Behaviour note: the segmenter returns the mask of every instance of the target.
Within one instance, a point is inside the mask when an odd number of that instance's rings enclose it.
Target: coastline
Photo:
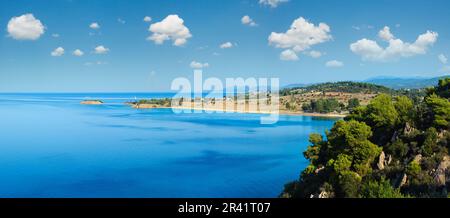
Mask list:
[[[255,114],[270,114],[273,112],[269,111],[249,110],[237,110],[239,109],[230,110],[217,108],[205,107],[200,107],[178,106],[174,107],[170,106],[162,106],[151,104],[139,104],[139,105],[127,103],[130,105],[134,108],[137,109],[155,109],[162,108],[166,109],[189,110],[195,110],[212,111],[227,113],[241,113],[246,114],[244,113]],[[279,110],[278,113],[279,115],[300,116],[324,117],[329,118],[343,118],[347,116],[347,114],[331,113],[311,113],[309,112],[295,111]]]

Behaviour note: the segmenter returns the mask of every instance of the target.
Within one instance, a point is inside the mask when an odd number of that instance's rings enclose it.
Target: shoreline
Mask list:
[[[157,109],[161,108],[166,109],[191,110],[213,111],[224,113],[239,113],[246,114],[244,113],[253,114],[273,114],[269,111],[241,110],[229,110],[216,108],[200,107],[180,107],[164,106],[150,105],[142,104],[140,105],[130,104],[133,108],[138,109]],[[279,110],[278,113],[279,115],[300,116],[322,117],[329,118],[343,118],[347,116],[348,114],[326,113],[320,113],[302,112]]]

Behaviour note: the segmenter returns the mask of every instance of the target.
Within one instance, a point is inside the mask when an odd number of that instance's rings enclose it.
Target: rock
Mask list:
[[[406,184],[407,182],[407,177],[406,173],[403,173],[403,175],[400,182],[398,186],[398,188],[400,188]]]
[[[331,198],[332,196],[332,194],[326,191],[321,191],[320,193],[312,194],[311,193],[310,198]]]
[[[414,130],[413,126],[412,128],[411,126],[407,121],[403,130],[404,135],[407,135],[411,134]]]
[[[317,174],[322,170],[324,169],[324,166],[322,166],[318,168],[314,171],[315,173],[316,174]]]
[[[389,165],[392,161],[393,160],[392,155],[388,155],[386,160],[384,161],[384,165]]]
[[[385,163],[384,165],[385,161],[385,155],[384,151],[382,151],[379,157],[379,159],[377,165],[377,166],[379,170],[383,170],[385,167]]]
[[[415,161],[420,164],[422,157],[422,156],[423,155],[419,154],[415,156],[413,160],[414,161]]]
[[[450,168],[450,157],[447,155],[446,155],[441,162],[434,172],[432,172],[433,177],[436,183],[440,186],[445,186],[446,184],[446,171],[447,173],[449,166]]]

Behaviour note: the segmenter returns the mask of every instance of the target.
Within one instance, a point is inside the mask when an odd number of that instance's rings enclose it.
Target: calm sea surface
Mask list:
[[[114,94],[84,93],[82,94],[0,94],[0,197],[277,197],[286,182],[296,179],[308,163],[301,155],[308,144],[308,135],[313,132],[322,133],[331,127],[336,120],[301,116],[282,116],[276,125],[260,125],[258,114],[209,114],[205,113],[175,114],[169,109],[135,110],[122,102],[141,98],[172,97],[172,93],[136,93]],[[80,105],[79,102],[85,99],[100,99],[106,101],[106,105]]]

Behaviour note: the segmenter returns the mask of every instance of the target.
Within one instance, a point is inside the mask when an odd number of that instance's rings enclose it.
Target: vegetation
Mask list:
[[[306,87],[300,88],[290,88],[284,89],[280,91],[280,96],[286,96],[294,93],[294,94],[302,92],[320,91],[327,92],[335,92],[358,93],[391,93],[396,92],[389,88],[382,86],[369,83],[358,82],[344,81],[341,82],[330,82],[312,85]]]
[[[303,104],[302,106],[302,110],[306,112],[307,112],[328,113],[336,111],[340,112],[341,110],[345,108],[345,107],[336,100],[337,99],[323,99],[311,100],[309,104]]]
[[[387,93],[378,94],[367,106],[361,106],[354,100],[349,100],[350,114],[343,120],[337,121],[330,130],[326,132],[326,140],[322,135],[314,133],[310,135],[310,145],[303,154],[310,163],[301,174],[299,180],[286,184],[281,197],[345,197],[384,198],[419,197],[447,197],[450,190],[449,182],[445,180],[445,169],[437,169],[450,161],[448,154],[450,142],[450,101],[450,78],[440,80],[438,86],[427,90],[426,94],[422,97],[416,96],[414,100],[405,95],[398,95],[394,97]],[[337,108],[335,102],[317,101],[305,109],[330,110]]]
[[[170,106],[171,102],[171,99],[169,98],[163,98],[159,99],[142,99],[136,102],[136,104],[151,104],[163,106]]]

